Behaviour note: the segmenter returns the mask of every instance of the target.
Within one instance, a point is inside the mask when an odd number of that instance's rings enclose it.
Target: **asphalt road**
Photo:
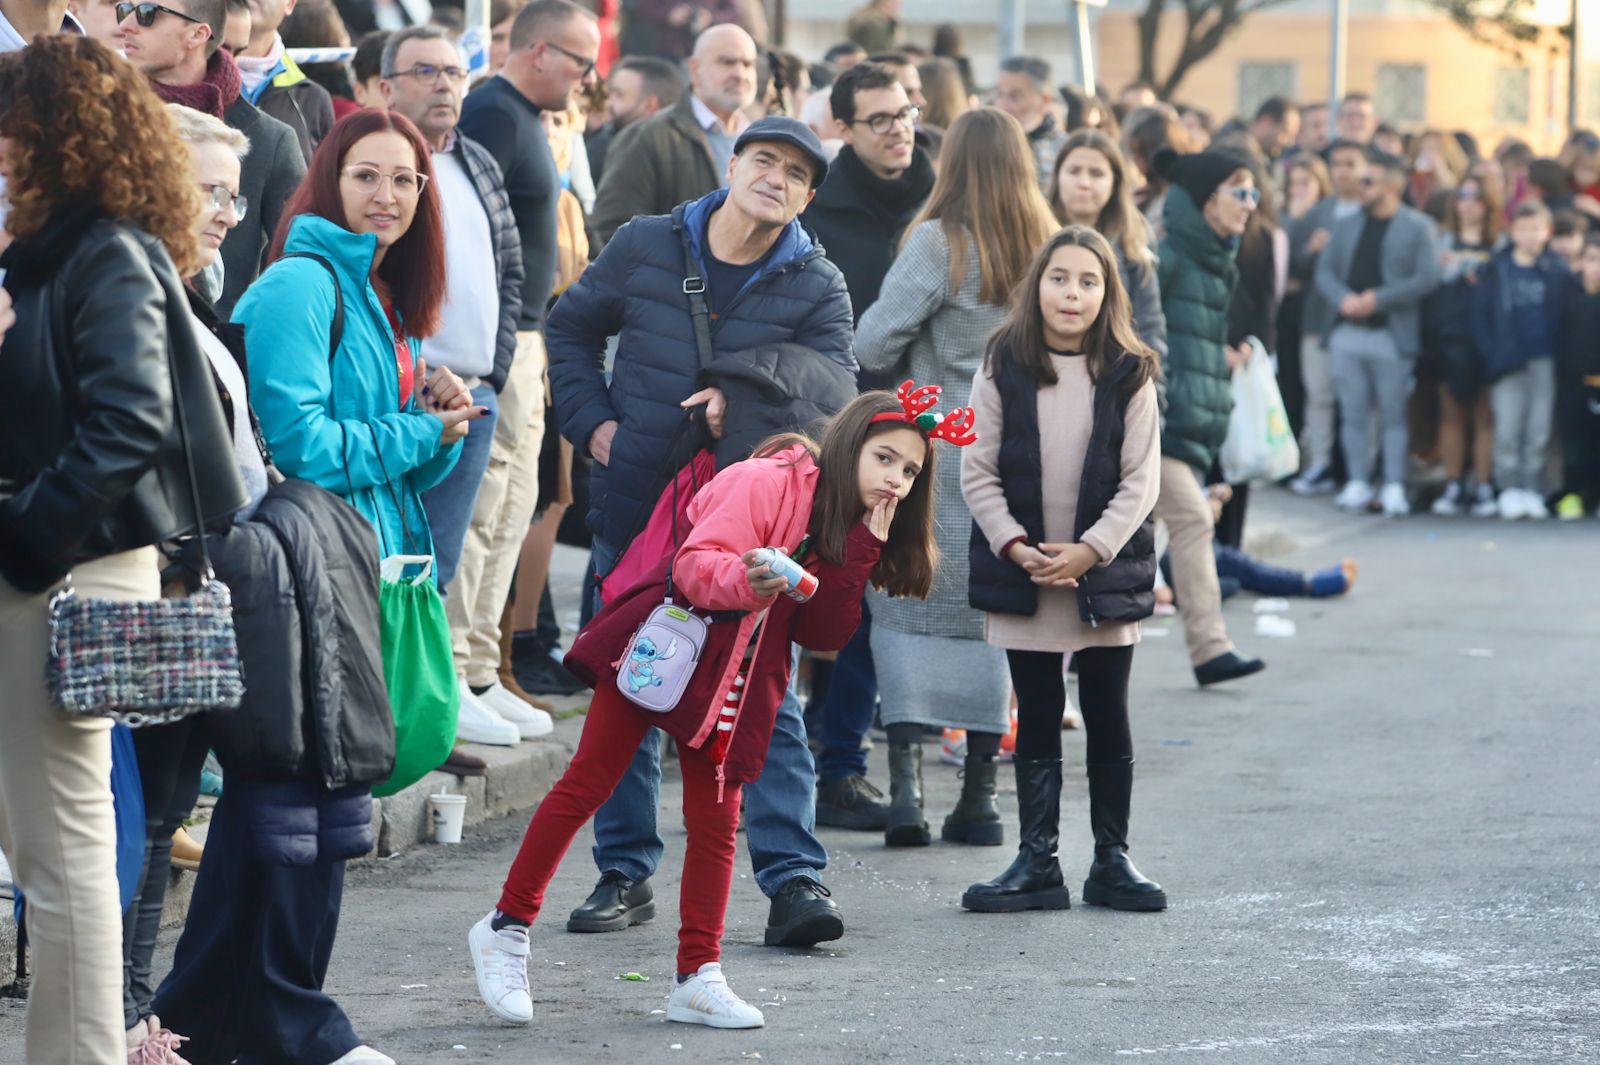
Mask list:
[[[430,848],[352,872],[330,984],[368,1041],[405,1063],[723,1062],[872,1063],[1051,1061],[1255,1062],[1600,1061],[1600,736],[1594,678],[1600,606],[1600,524],[1525,526],[1418,518],[1398,524],[1331,516],[1328,507],[1271,494],[1256,502],[1255,526],[1283,528],[1300,546],[1290,561],[1313,565],[1357,555],[1362,579],[1348,601],[1293,603],[1294,638],[1257,638],[1248,598],[1227,608],[1236,642],[1270,661],[1267,673],[1226,690],[1196,691],[1175,622],[1154,622],[1136,658],[1134,698],[1138,770],[1132,839],[1135,861],[1172,896],[1171,910],[1150,916],[1080,908],[1042,915],[972,915],[957,906],[961,889],[1002,869],[1013,847],[886,850],[874,834],[825,831],[832,862],[825,877],[847,915],[847,938],[809,953],[760,946],[766,906],[742,858],[730,911],[724,963],[735,988],[765,1009],[767,1029],[719,1033],[663,1021],[674,950],[680,792],[670,770],[664,800],[669,855],[657,883],[658,919],[622,934],[579,936],[564,932],[564,914],[588,893],[595,871],[581,842],[549,891],[549,922],[534,928],[531,973],[537,1022],[526,1030],[500,1025],[476,999],[465,930],[492,905],[523,825],[492,824],[460,848]],[[1075,898],[1091,853],[1082,776],[1071,772],[1065,802],[1063,852]],[[938,766],[929,747],[930,820],[943,816],[958,790],[955,768]],[[19,1009],[0,1004],[0,1061],[20,1061]],[[1082,735],[1068,734],[1068,765],[1082,765]],[[1014,819],[1014,787],[1002,772],[1003,801]],[[648,984],[614,979],[630,969],[653,977]],[[872,772],[885,784],[881,745]]]

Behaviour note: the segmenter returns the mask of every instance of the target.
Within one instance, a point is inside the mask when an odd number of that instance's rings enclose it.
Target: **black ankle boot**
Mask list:
[[[1038,760],[1017,759],[1014,763],[1017,781],[1020,822],[1020,843],[1017,856],[1009,868],[992,881],[971,886],[963,895],[962,907],[982,912],[1017,912],[1034,909],[1070,909],[1070,898],[1056,854],[1059,838],[1059,818],[1062,781],[1062,763],[1061,759]]]
[[[1131,799],[1133,760],[1131,756],[1115,762],[1088,766],[1091,827],[1095,842],[1095,858],[1083,888],[1083,901],[1087,904],[1131,911],[1158,911],[1168,907],[1167,896],[1160,886],[1144,877],[1128,858],[1126,840]]]
[[[962,792],[957,805],[942,824],[941,838],[946,841],[996,847],[1004,842],[1003,825],[996,801],[996,785],[997,763],[994,757],[970,754],[965,757]]]
[[[922,763],[922,748],[920,743],[891,744],[888,755],[891,781],[890,806],[885,838],[887,846],[928,846],[931,841],[931,832],[924,816],[924,801],[921,769]]]

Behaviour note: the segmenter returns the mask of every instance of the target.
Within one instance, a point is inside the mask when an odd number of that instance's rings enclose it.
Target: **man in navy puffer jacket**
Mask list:
[[[564,435],[592,458],[590,524],[596,577],[610,573],[621,550],[642,530],[664,487],[701,442],[687,425],[690,411],[704,406],[704,422],[714,436],[721,436],[727,401],[720,390],[706,385],[685,278],[703,279],[713,358],[788,342],[807,347],[854,373],[852,310],[843,276],[797,219],[827,172],[827,162],[816,136],[798,120],[772,116],[752,124],[739,138],[728,166],[727,188],[678,206],[671,215],[638,217],[621,227],[596,260],[555,305],[546,327],[553,395]],[[746,824],[757,882],[773,901],[766,936],[768,945],[808,946],[843,935],[842,917],[819,880],[827,855],[814,835],[814,769],[797,700],[792,690],[780,710],[763,776],[746,791]],[[655,826],[660,734],[652,729],[624,780],[594,821],[600,884],[567,923],[570,931],[614,931],[649,920],[655,911],[649,881],[664,848]],[[605,347],[613,335],[619,340],[610,385],[604,374]]]

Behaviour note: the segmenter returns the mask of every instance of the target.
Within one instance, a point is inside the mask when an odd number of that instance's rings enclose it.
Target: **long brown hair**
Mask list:
[[[1071,223],[1061,198],[1059,182],[1060,174],[1068,156],[1077,149],[1084,148],[1096,151],[1104,157],[1113,176],[1111,195],[1095,223],[1095,228],[1110,242],[1119,247],[1124,260],[1139,268],[1151,268],[1154,264],[1149,224],[1134,202],[1128,163],[1114,140],[1096,128],[1082,128],[1070,135],[1057,155],[1052,171],[1049,202],[1056,219],[1064,225]]]
[[[52,212],[63,207],[91,208],[108,217],[135,223],[164,245],[182,278],[198,270],[199,248],[193,229],[200,197],[190,167],[190,158],[164,105],[143,76],[100,43],[74,34],[40,36],[28,47],[0,58],[0,135],[10,139],[7,227],[16,238],[30,238],[44,228]]]
[[[1158,374],[1157,354],[1140,340],[1133,326],[1130,299],[1121,282],[1114,253],[1106,238],[1091,228],[1074,224],[1058,232],[1037,255],[1022,286],[1018,289],[1009,318],[991,340],[985,356],[984,371],[993,379],[1003,361],[1009,361],[1043,386],[1057,383],[1046,342],[1039,289],[1053,254],[1062,247],[1082,247],[1097,258],[1104,279],[1104,296],[1098,315],[1085,334],[1082,347],[1091,380],[1096,384],[1103,382],[1125,353],[1138,359],[1137,370],[1122,381],[1129,395]]]
[[[965,83],[958,65],[951,58],[935,57],[920,65],[919,72],[927,105],[921,116],[923,123],[946,129],[962,114],[969,110],[969,100]]]
[[[950,250],[950,294],[957,293],[966,279],[968,241],[977,248],[981,302],[1004,306],[1038,248],[1057,227],[1038,184],[1035,161],[1018,120],[996,108],[981,108],[961,114],[946,132],[938,177],[926,203],[906,228],[906,238],[920,223],[939,220]]]
[[[1483,207],[1484,215],[1481,225],[1480,243],[1493,248],[1505,227],[1505,216],[1503,206],[1498,200],[1493,189],[1478,175],[1469,173],[1455,188],[1450,190],[1442,230],[1450,235],[1458,242],[1462,239],[1461,222],[1458,205],[1462,190],[1470,184],[1476,188]]]
[[[813,549],[823,561],[836,565],[844,562],[846,538],[866,514],[858,486],[858,470],[861,453],[872,438],[898,428],[917,428],[904,422],[872,422],[877,414],[902,412],[903,406],[894,393],[873,390],[859,396],[826,423],[820,444],[803,434],[787,433],[766,440],[754,450],[753,458],[769,457],[796,445],[805,446],[817,463],[819,475],[808,531]],[[935,442],[919,431],[927,445],[926,457],[907,497],[899,504],[891,529],[870,579],[873,586],[892,596],[925,599],[931,590],[939,559],[934,529]]]
[[[349,230],[340,187],[341,174],[348,152],[363,138],[374,133],[395,132],[408,141],[415,152],[417,172],[426,178],[410,228],[392,246],[377,269],[377,278],[386,285],[408,336],[426,338],[436,332],[445,295],[445,247],[440,196],[429,146],[413,123],[402,114],[367,108],[347,115],[332,127],[311,159],[306,176],[286,205],[268,259],[276,261],[282,254],[295,217],[311,213]]]

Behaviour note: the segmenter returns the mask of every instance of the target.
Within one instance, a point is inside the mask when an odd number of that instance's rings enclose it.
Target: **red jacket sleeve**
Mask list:
[[[816,651],[836,651],[842,649],[859,627],[862,601],[870,576],[878,561],[882,544],[865,525],[859,523],[846,538],[844,563],[836,564],[822,563],[816,571],[819,583],[818,592],[796,610],[790,627],[791,639],[805,648]]]
[[[674,580],[694,605],[710,611],[761,611],[772,605],[772,600],[758,598],[748,582],[743,554],[770,544],[788,477],[770,464],[747,462],[728,467],[698,493],[689,508],[695,523],[673,565]]]

